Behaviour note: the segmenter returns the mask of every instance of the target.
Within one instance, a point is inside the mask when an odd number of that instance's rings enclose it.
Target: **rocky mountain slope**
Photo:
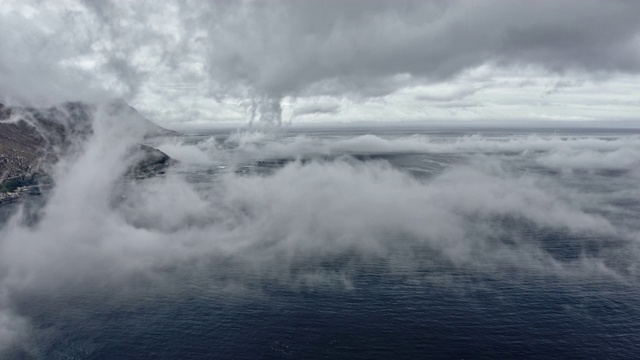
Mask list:
[[[47,183],[49,170],[60,158],[73,151],[74,147],[93,134],[93,119],[97,109],[96,105],[70,102],[44,109],[25,107],[10,107],[0,104],[0,203],[14,200],[28,193],[38,192],[37,185]],[[122,117],[134,123],[135,127],[142,130],[147,137],[176,135],[177,133],[158,126],[142,116],[133,108],[121,100],[107,105],[108,111],[116,117]],[[164,170],[172,161],[167,155],[156,149],[142,145],[136,151],[140,151],[142,160],[131,168],[128,175],[137,178],[147,177]]]

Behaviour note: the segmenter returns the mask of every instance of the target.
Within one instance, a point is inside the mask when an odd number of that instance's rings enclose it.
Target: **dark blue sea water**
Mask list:
[[[391,359],[574,358],[627,359],[640,357],[639,217],[640,213],[640,136],[622,130],[466,129],[378,129],[310,129],[277,133],[213,133],[187,136],[153,144],[182,162],[163,179],[136,185],[152,189],[180,194],[161,206],[146,195],[137,197],[124,190],[123,200],[111,201],[107,211],[130,226],[112,236],[82,244],[83,252],[72,252],[95,260],[96,274],[91,262],[54,252],[56,281],[36,271],[25,286],[5,285],[10,291],[4,306],[11,314],[28,321],[28,331],[5,349],[4,359]],[[168,242],[111,251],[107,241],[152,242],[156,237]],[[129,270],[121,272],[101,264],[105,259]],[[17,209],[3,208],[5,218]],[[60,246],[76,247],[75,243],[62,241]],[[39,217],[48,217],[46,205]],[[131,251],[144,255],[117,255]],[[74,237],[73,228],[63,234]]]

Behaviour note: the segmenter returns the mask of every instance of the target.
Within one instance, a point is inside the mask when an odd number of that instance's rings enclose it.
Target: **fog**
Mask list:
[[[358,263],[383,259],[391,272],[398,267],[427,269],[438,264],[487,273],[509,271],[565,278],[602,276],[624,282],[637,277],[638,229],[625,222],[612,223],[616,199],[639,200],[627,183],[638,181],[639,137],[602,138],[549,135],[500,137],[476,135],[446,140],[424,136],[397,136],[385,138],[373,135],[318,139],[307,136],[289,136],[281,132],[235,132],[221,142],[212,137],[189,143],[189,137],[158,140],[158,147],[181,162],[165,176],[139,181],[124,180],[123,174],[135,160],[130,149],[144,140],[144,130],[121,114],[114,115],[108,106],[98,106],[93,124],[93,135],[54,167],[54,188],[45,196],[46,204],[35,213],[25,206],[0,228],[0,262],[3,274],[0,283],[0,340],[4,347],[29,334],[29,320],[17,312],[12,299],[32,293],[58,293],[72,286],[122,289],[134,278],[152,282],[171,281],[172,275],[166,269],[176,266],[187,272],[210,268],[213,275],[230,262],[237,268],[223,281],[240,285],[250,279],[276,280],[284,284],[335,282],[348,289],[349,278]],[[543,241],[533,241],[523,233],[505,233],[504,221],[519,221],[533,228],[558,232],[577,238],[615,239],[623,245],[595,254],[583,252],[568,260],[551,253]],[[384,157],[361,161],[353,156],[366,154],[449,154],[454,160],[433,163],[440,170],[422,177],[394,166]],[[617,193],[585,192],[570,185],[582,171],[625,170]],[[270,173],[241,173],[234,170],[258,160],[285,158],[293,160]],[[219,169],[219,173],[205,182],[206,188],[187,181],[188,170],[203,165]],[[565,172],[557,179],[517,168],[525,160],[552,171]],[[322,265],[326,260],[351,259],[328,269]],[[222,281],[211,275],[211,283]]]

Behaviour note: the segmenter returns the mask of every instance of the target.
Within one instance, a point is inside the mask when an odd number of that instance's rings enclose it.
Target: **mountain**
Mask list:
[[[17,197],[37,184],[46,181],[49,170],[60,158],[73,150],[75,146],[93,134],[93,121],[98,105],[75,102],[68,102],[60,105],[43,109],[28,107],[11,107],[0,104],[0,204],[4,199]],[[146,137],[174,136],[179,134],[161,127],[146,119],[124,101],[115,101],[106,105],[106,110],[115,118],[125,118],[138,129],[142,130]],[[170,165],[172,161],[167,155],[156,149],[141,144],[139,150],[143,155],[143,160],[131,168],[128,175],[138,178],[151,176]]]
[[[162,127],[154,123],[143,116],[133,107],[121,99],[108,104],[108,111],[118,116],[125,116],[129,121],[133,121],[139,126],[143,128],[147,138],[151,137],[168,136],[174,136],[179,135],[179,133]]]

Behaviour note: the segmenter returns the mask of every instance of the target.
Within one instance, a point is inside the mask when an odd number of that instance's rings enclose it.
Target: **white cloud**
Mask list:
[[[305,137],[290,138],[260,133],[235,133],[223,144],[212,138],[196,144],[169,142],[158,146],[184,161],[181,166],[195,166],[203,162],[227,167],[196,188],[176,174],[143,182],[124,182],[120,177],[132,160],[127,149],[141,140],[142,135],[125,116],[116,118],[100,107],[94,123],[94,136],[82,147],[83,151],[58,164],[54,173],[55,187],[40,212],[37,226],[28,226],[22,221],[24,214],[17,214],[0,229],[0,262],[3,272],[0,281],[0,346],[9,344],[28,328],[28,320],[18,316],[10,299],[20,294],[58,292],[72,284],[117,289],[133,277],[170,280],[171,276],[162,270],[176,266],[189,271],[230,262],[238,266],[226,281],[273,278],[289,284],[326,279],[348,279],[350,262],[326,275],[316,268],[307,273],[296,266],[301,262],[314,265],[338,256],[353,256],[354,261],[383,258],[418,269],[431,266],[432,259],[477,271],[507,268],[559,276],[589,276],[593,274],[616,277],[635,276],[638,232],[632,225],[615,224],[600,211],[618,211],[613,201],[636,193],[586,194],[564,183],[512,168],[509,160],[528,161],[551,169],[602,170],[605,162],[615,163],[615,169],[628,171],[634,184],[640,176],[636,171],[640,140],[632,135],[617,139],[569,138],[554,135],[501,138],[473,136],[447,141],[416,136],[387,139],[373,136],[322,140]],[[618,239],[629,268],[618,268],[619,254],[598,253],[594,258],[582,254],[576,259],[557,259],[542,243],[518,233],[508,233],[508,242],[503,240],[499,221],[518,221],[533,227],[572,234],[594,234]],[[384,153],[453,154],[452,161],[436,164],[438,173],[418,179],[382,160],[359,162],[343,155]],[[330,154],[334,161],[293,162],[269,176],[236,174],[235,167],[266,158],[299,157]],[[417,247],[433,255],[427,258],[403,256]]]

